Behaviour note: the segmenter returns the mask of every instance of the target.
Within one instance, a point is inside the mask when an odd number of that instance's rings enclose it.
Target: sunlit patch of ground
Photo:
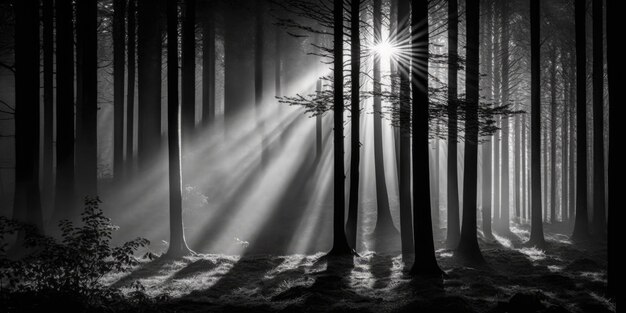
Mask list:
[[[481,242],[481,248],[488,265],[485,269],[470,268],[459,265],[452,250],[440,249],[436,252],[439,264],[448,274],[440,285],[412,279],[400,255],[390,255],[362,252],[353,258],[336,260],[325,258],[323,254],[276,256],[261,255],[244,257],[211,254],[188,257],[175,261],[146,261],[131,273],[110,275],[104,279],[108,283],[132,292],[132,283],[137,280],[144,285],[148,294],[152,296],[168,294],[172,299],[163,305],[164,310],[200,312],[246,311],[255,312],[283,311],[288,312],[352,311],[357,312],[517,312],[615,312],[615,304],[604,297],[606,285],[606,250],[598,245],[578,246],[549,238],[547,249],[518,246],[522,239],[501,237],[495,241]],[[524,236],[512,229],[512,236]]]

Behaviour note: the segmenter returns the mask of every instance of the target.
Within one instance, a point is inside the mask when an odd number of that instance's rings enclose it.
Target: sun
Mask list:
[[[397,53],[398,49],[393,44],[386,40],[385,40],[376,44],[371,47],[372,52],[384,59],[389,59],[391,58]]]

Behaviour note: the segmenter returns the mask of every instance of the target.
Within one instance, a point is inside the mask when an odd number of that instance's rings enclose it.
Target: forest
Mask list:
[[[511,312],[617,312],[615,228],[618,177],[625,177],[617,156],[618,110],[626,69],[619,16],[625,1],[605,0],[0,0],[0,312]]]

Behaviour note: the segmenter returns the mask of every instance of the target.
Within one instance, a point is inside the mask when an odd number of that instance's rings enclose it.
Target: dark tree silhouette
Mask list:
[[[97,86],[98,82],[97,71],[97,3],[92,1],[78,1],[76,5],[76,12],[77,48],[76,52],[77,62],[77,74],[81,83],[78,86],[79,104],[80,108],[77,112],[81,117],[76,119],[80,123],[77,135],[77,187],[79,197],[91,196],[97,196],[97,141],[97,119],[98,103]]]
[[[352,248],[356,250],[357,246],[356,240],[357,236],[358,211],[359,205],[358,201],[359,179],[360,149],[360,52],[360,0],[351,0],[350,31],[351,55],[351,92],[350,96],[351,100],[351,146],[350,179],[348,217],[346,227],[346,233],[348,242]]]
[[[75,215],[73,204],[75,200],[74,163],[75,159],[74,154],[74,80],[74,60],[73,11],[72,0],[59,0],[55,1],[56,25],[56,99],[57,105],[56,116],[57,120],[56,127],[57,132],[56,145],[56,164],[55,205],[52,224]]]
[[[459,242],[460,234],[459,192],[458,187],[457,160],[457,134],[458,130],[457,105],[458,58],[458,5],[457,0],[448,0],[448,54],[449,58],[448,63],[448,147],[447,170],[447,236],[446,243],[447,247],[453,249],[457,247]]]
[[[346,234],[344,228],[345,204],[345,188],[344,159],[343,128],[343,110],[344,106],[343,99],[343,0],[333,0],[333,19],[334,23],[333,36],[334,41],[333,46],[333,64],[334,68],[333,73],[333,103],[334,107],[333,111],[334,115],[334,203],[333,226],[333,246],[329,254],[333,256],[350,255],[351,251],[346,238]]]
[[[620,164],[621,160],[622,150],[612,143],[617,141],[618,133],[623,135],[623,130],[620,126],[617,121],[623,111],[620,107],[620,93],[617,92],[626,84],[626,63],[621,52],[623,52],[621,28],[622,23],[621,16],[624,9],[624,3],[616,1],[608,1],[606,6],[607,18],[607,64],[609,91],[609,140],[608,167],[608,272],[608,295],[616,299],[617,297],[616,264],[618,263],[617,234],[615,231],[617,217],[615,211],[620,204],[621,198],[618,193],[620,181],[623,177],[624,167]]]
[[[602,0],[594,0],[593,3],[593,104],[593,187],[593,229],[594,235],[598,238],[604,238],[606,231],[605,196],[605,191],[604,132],[604,114],[603,110],[604,102],[604,58],[603,15],[604,13]]]
[[[429,35],[428,14],[428,0],[411,0],[411,44],[410,59],[414,62],[411,66],[412,84],[412,144],[413,204],[414,244],[415,260],[411,270],[411,275],[441,278],[443,273],[437,263],[434,246],[431,213],[429,165],[429,109],[428,86]]]
[[[15,219],[34,226],[39,231],[43,231],[41,202],[39,184],[39,131],[40,127],[39,120],[40,116],[39,109],[40,82],[39,67],[40,62],[39,51],[39,10],[38,1],[33,0],[15,1],[15,121],[15,179],[14,210],[13,215]]]
[[[493,139],[484,140],[482,153],[483,159],[482,175],[483,181],[482,206],[482,227],[483,235],[487,238],[493,238],[491,221],[492,209],[492,153]],[[488,1],[484,6],[486,13],[485,33],[484,54],[485,73],[487,76],[485,90],[485,99],[490,100],[493,95],[492,79],[491,74],[493,70],[492,65],[493,58],[491,49],[493,44],[492,40],[493,28],[493,5]]]
[[[413,253],[413,231],[411,207],[411,181],[410,170],[411,166],[410,161],[411,150],[410,133],[411,105],[410,64],[404,60],[398,61],[398,69],[400,77],[399,129],[400,133],[399,162],[399,194],[402,254],[404,258]],[[398,39],[399,45],[406,47],[410,45],[410,18],[409,16],[410,4],[409,0],[398,0],[398,17],[397,21],[398,29]]]
[[[114,51],[113,62],[114,88],[114,140],[114,158],[113,165],[114,173],[114,179],[119,180],[123,175],[124,168],[123,166],[124,156],[123,152],[124,146],[124,99],[125,95],[124,91],[125,59],[125,36],[126,0],[115,0],[113,3],[114,8],[113,21],[113,47]]]
[[[569,115],[568,117],[570,101],[569,95],[570,83],[569,67],[566,62],[566,56],[562,51],[561,64],[563,69],[562,73],[563,85],[563,96],[564,100],[563,105],[563,111],[561,129],[562,146],[561,153],[562,160],[561,173],[561,205],[562,221],[569,221],[569,206],[573,204],[568,204],[568,184],[570,184],[568,175],[569,161],[569,149],[568,147],[570,139],[568,128],[569,120]]]
[[[191,252],[187,246],[184,233],[182,210],[182,188],[181,165],[181,130],[180,132],[181,108],[178,97],[178,11],[177,0],[167,0],[167,76],[168,138],[169,190],[170,212],[170,240],[168,250],[166,254],[169,257],[178,257],[189,254]]]
[[[456,254],[467,262],[475,264],[480,264],[484,262],[477,240],[477,183],[478,177],[477,173],[478,159],[478,123],[479,83],[479,8],[480,4],[479,0],[468,0],[466,14],[467,47],[466,58],[466,93],[465,146],[463,192],[463,220],[460,240]]]
[[[135,134],[134,130],[135,126],[134,119],[135,121],[135,103],[136,55],[136,3],[137,0],[128,0],[127,21],[127,53],[128,63],[127,65],[128,71],[127,75],[128,79],[127,83],[126,120],[126,146],[125,175],[129,174],[133,168],[133,164],[135,160],[134,155]]]
[[[161,135],[161,42],[162,0],[139,0],[137,9],[138,19],[138,103],[138,160],[140,169],[142,173],[148,168],[160,149]]]
[[[195,76],[196,62],[195,13],[196,9],[195,0],[184,0],[183,10],[184,14],[182,24],[181,70],[181,135],[182,140],[181,142],[183,151],[187,150],[195,128]]]
[[[577,240],[584,240],[589,236],[588,227],[587,204],[587,148],[586,93],[586,37],[585,33],[586,3],[584,0],[575,0],[576,65],[576,99],[577,103],[576,108],[576,131],[577,135],[576,158],[576,206],[574,231],[572,237]]]
[[[557,120],[556,112],[557,108],[557,54],[556,47],[553,46],[550,51],[550,140],[551,144],[550,151],[550,215],[550,223],[556,223],[556,182],[557,178],[556,173],[556,151],[557,147],[556,142]]]
[[[53,192],[53,142],[54,102],[54,64],[53,66],[54,58],[54,25],[53,21],[54,17],[54,6],[53,1],[43,1],[41,10],[42,14],[42,28],[43,32],[42,36],[43,62],[43,151],[42,155],[43,161],[42,172],[42,194],[44,203],[48,203],[52,202]]]
[[[500,187],[501,195],[500,218],[498,225],[499,230],[505,233],[510,232],[510,205],[509,184],[510,180],[509,175],[509,119],[507,115],[504,115],[501,120],[502,136],[501,149],[501,182]],[[509,1],[498,1],[501,6],[501,40],[500,44],[501,50],[501,89],[502,105],[509,104],[509,75],[510,69],[509,56],[509,43],[510,39],[509,26],[510,21],[509,8]]]
[[[540,85],[540,0],[530,0],[531,53],[531,152],[531,198],[531,231],[529,243],[536,246],[544,246],[545,242],[543,233],[541,197],[541,163],[540,159],[541,129],[541,108]]]
[[[215,28],[215,20],[214,5],[212,1],[201,1],[203,20],[201,24],[202,28],[202,110],[202,122],[205,127],[213,124],[215,119],[215,52],[216,54],[215,39],[216,35]]]

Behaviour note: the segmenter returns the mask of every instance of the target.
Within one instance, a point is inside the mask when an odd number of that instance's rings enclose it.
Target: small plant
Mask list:
[[[61,237],[59,241],[51,237],[42,235],[32,227],[0,216],[0,242],[4,242],[7,235],[18,234],[18,239],[27,252],[26,256],[17,260],[12,260],[7,256],[6,244],[0,246],[0,283],[3,299],[9,294],[54,295],[66,295],[89,306],[120,297],[120,292],[105,286],[100,282],[103,276],[114,271],[124,271],[138,264],[134,254],[139,248],[149,245],[149,240],[137,238],[116,247],[111,247],[112,233],[118,229],[103,213],[99,206],[101,202],[98,198],[86,198],[84,211],[81,215],[82,225],[75,225],[71,221],[65,220],[60,222]]]

